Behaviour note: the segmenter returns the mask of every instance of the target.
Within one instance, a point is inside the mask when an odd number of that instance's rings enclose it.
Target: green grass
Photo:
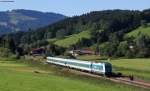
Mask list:
[[[90,35],[90,31],[84,31],[78,34],[74,34],[63,39],[59,40],[54,43],[55,44],[59,46],[67,48],[74,44],[76,44],[80,39],[85,38],[89,39],[91,36]]]
[[[95,61],[99,62],[101,57],[97,55],[81,55],[83,56],[78,56],[77,59],[89,61]]]
[[[55,72],[50,69],[51,70],[47,71],[46,72],[38,68],[31,66],[30,66],[27,64],[20,63],[19,60],[17,61],[7,59],[1,58],[0,63],[0,90],[3,91],[111,91],[148,91],[148,90],[140,88],[130,86],[121,84],[113,83],[113,82],[102,79],[91,78],[89,77],[84,76],[72,75],[70,73],[70,76],[64,73],[62,76],[62,71],[60,71],[56,74]],[[41,72],[39,73],[35,73],[32,71],[37,70]],[[6,61],[3,61],[4,60]]]
[[[113,67],[115,72],[120,72],[124,74],[131,75],[133,75],[142,79],[150,81],[150,59],[114,59],[110,61],[104,60],[100,60],[101,57],[99,56],[81,56],[77,58],[83,60],[88,60],[92,61],[93,59],[93,61],[102,62],[108,62],[112,63]]]
[[[118,67],[118,69],[116,69],[117,71],[122,72],[125,74],[136,75],[136,76],[146,80],[150,80],[150,59],[120,59],[116,60],[112,60],[111,64],[112,63],[115,67]]]
[[[131,69],[139,70],[146,71],[150,71],[150,59],[119,59],[115,60],[112,60],[111,64],[112,62],[115,66],[128,68]]]
[[[144,34],[149,36],[150,38],[150,27],[140,27],[136,29],[129,33],[124,37],[128,37],[126,38],[130,37],[136,37],[140,34]]]
[[[53,43],[57,41],[59,39],[54,38],[46,40],[50,43]]]

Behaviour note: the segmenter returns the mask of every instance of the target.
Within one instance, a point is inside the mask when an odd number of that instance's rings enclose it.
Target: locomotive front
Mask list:
[[[106,62],[105,64],[104,62],[105,66],[105,75],[111,75],[112,73],[112,64]]]

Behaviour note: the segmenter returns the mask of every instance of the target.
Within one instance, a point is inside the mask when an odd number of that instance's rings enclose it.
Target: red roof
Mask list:
[[[85,54],[94,54],[95,53],[92,49],[88,48],[83,48],[85,49],[78,50],[74,50],[75,52],[79,52]]]
[[[44,48],[33,48],[32,51],[37,51],[44,50]]]
[[[94,51],[92,49],[88,48],[84,48],[80,50],[87,51]]]

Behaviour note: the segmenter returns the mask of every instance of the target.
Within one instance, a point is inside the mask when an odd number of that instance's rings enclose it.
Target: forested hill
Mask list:
[[[44,26],[54,23],[65,18],[66,17],[60,14],[52,13],[45,13],[37,11],[32,10],[28,10],[18,9],[19,10],[6,11],[0,12],[0,31],[1,35],[3,33],[7,33],[19,31],[28,31],[30,29],[37,29]]]
[[[149,27],[150,17],[150,9],[146,9],[148,10],[139,11],[127,10],[111,10],[99,11],[93,12],[79,16],[71,17],[73,18],[68,18],[54,24],[41,28],[36,31],[30,31],[26,33],[19,32],[15,34],[11,34],[2,36],[1,40],[11,39],[15,40],[15,45],[24,48],[25,50],[29,50],[33,48],[42,47],[48,48],[49,52],[52,54],[61,54],[67,49],[77,49],[85,47],[90,47],[94,49],[96,51],[101,53],[101,55],[114,56],[118,56],[145,57],[150,56],[149,54],[150,54],[148,50],[150,49],[150,38],[147,36],[139,33],[139,37],[126,37],[127,34],[133,31],[134,31],[140,27],[144,28]],[[76,42],[73,40],[64,48],[61,48],[63,44],[59,44],[59,39],[63,43],[63,39],[65,44],[66,43],[65,40],[75,39],[76,36]],[[85,33],[88,37],[84,36]],[[83,31],[87,31],[88,32],[83,32]],[[130,49],[130,48],[134,48],[135,49]],[[79,38],[77,37],[80,36]]]

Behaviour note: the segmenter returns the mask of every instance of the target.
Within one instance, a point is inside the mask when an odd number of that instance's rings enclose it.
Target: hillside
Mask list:
[[[47,13],[36,11],[31,10],[27,10],[19,9],[20,10],[16,10],[0,12],[0,33],[16,32],[17,31],[27,31],[30,29],[28,28],[35,29],[45,26],[49,25],[65,18],[66,17],[60,14],[52,13]]]
[[[120,10],[106,10],[104,11],[100,11],[88,13],[80,16],[78,16],[67,18],[61,21],[56,23],[42,28],[37,30],[36,32],[28,32],[22,36],[21,35],[21,39],[24,40],[20,42],[25,43],[32,44],[33,42],[37,42],[38,40],[57,39],[59,36],[64,37],[79,33],[83,31],[92,31],[92,36],[94,40],[93,41],[101,40],[102,41],[107,41],[109,36],[113,33],[116,32],[121,32],[123,33],[129,31],[128,28],[132,29],[139,26],[140,24],[139,16],[140,17],[141,17],[139,11]],[[14,38],[17,39],[19,38]]]
[[[78,34],[74,34],[66,37],[66,38],[58,40],[53,44],[55,44],[59,46],[67,48],[77,43],[77,41],[78,43],[80,39],[81,40],[83,38],[90,39],[91,35],[90,36],[90,31],[84,31]]]
[[[92,48],[96,51],[100,51],[101,55],[113,57],[150,57],[149,51],[150,39],[146,38],[145,36],[141,36],[139,37],[134,41],[135,37],[134,39],[125,39],[124,37],[127,33],[131,33],[131,35],[135,35],[137,34],[133,32],[135,31],[145,31],[146,34],[149,34],[148,30],[150,29],[148,28],[139,28],[142,24],[142,22],[149,23],[150,21],[150,9],[141,11],[131,10],[110,10],[98,11],[92,12],[78,16],[70,17],[53,24],[48,25],[48,26],[37,29],[37,31],[31,31],[24,33],[19,32],[7,35],[4,35],[0,37],[1,41],[0,40],[1,46],[6,48],[6,45],[13,53],[15,48],[20,47],[27,52],[31,52],[32,48],[37,48],[42,47],[47,48],[47,52],[46,53],[53,55],[63,55],[65,51],[66,51],[71,48],[75,49],[86,48],[92,46],[93,44],[95,48]],[[129,48],[129,46],[135,46],[136,48],[134,51]],[[99,46],[102,45],[103,43],[103,46]]]
[[[136,38],[139,34],[143,34],[149,36],[150,38],[150,26],[148,27],[140,27],[130,32],[125,36],[128,37],[135,37]]]

